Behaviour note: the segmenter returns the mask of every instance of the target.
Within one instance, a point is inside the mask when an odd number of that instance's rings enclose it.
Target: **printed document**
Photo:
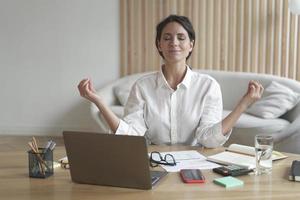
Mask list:
[[[194,150],[190,150],[188,151],[180,151],[164,152],[160,152],[163,157],[167,154],[171,154],[174,158],[176,162],[176,166],[171,166],[161,165],[161,167],[165,169],[168,172],[178,172],[182,169],[210,169],[221,166],[217,164],[212,162],[207,161],[205,156]]]

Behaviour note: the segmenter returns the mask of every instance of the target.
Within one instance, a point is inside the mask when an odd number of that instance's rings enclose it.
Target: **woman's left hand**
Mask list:
[[[251,105],[256,101],[261,98],[264,90],[263,86],[258,82],[253,80],[250,80],[248,84],[248,88],[246,93],[243,97],[242,100],[242,102],[247,108]]]
[[[256,81],[251,80],[248,84],[248,88],[246,93],[239,102],[238,104],[229,115],[222,120],[222,131],[223,135],[226,135],[233,127],[241,115],[249,106],[262,97],[262,96],[264,89],[262,85]]]

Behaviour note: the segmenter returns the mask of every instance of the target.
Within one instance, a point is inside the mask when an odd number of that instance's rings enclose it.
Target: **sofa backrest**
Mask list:
[[[300,83],[294,80],[277,76],[272,75],[252,73],[240,72],[214,71],[216,70],[197,70],[197,69],[193,71],[196,71],[202,73],[208,74],[214,78],[220,84],[222,92],[223,100],[223,105],[224,109],[228,110],[232,110],[247,90],[248,83],[250,80],[254,80],[258,81],[266,88],[272,81],[276,81],[290,88],[295,92],[300,93]],[[121,86],[125,88],[131,88],[135,81],[141,77],[147,74],[153,72],[146,72],[125,76],[120,79],[112,85],[107,87],[114,87]],[[281,117],[293,122],[295,118],[299,115],[300,111],[300,103],[298,103],[295,108],[294,108]],[[116,103],[117,99],[113,99],[114,103]],[[112,88],[109,88],[111,93]]]
[[[208,74],[217,80],[221,87],[223,98],[223,105],[224,109],[228,110],[232,110],[234,107],[245,93],[247,89],[248,83],[251,80],[255,80],[260,82],[265,89],[272,81],[275,81],[290,88],[295,92],[300,93],[300,82],[290,79],[273,75],[263,74],[252,73],[240,72],[231,72],[219,71],[203,70],[199,70],[199,72]],[[297,118],[300,113],[300,102],[294,108],[282,116],[280,117],[286,119],[291,122]]]

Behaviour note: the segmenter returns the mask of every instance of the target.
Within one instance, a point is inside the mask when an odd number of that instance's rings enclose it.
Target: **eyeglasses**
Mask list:
[[[174,155],[168,154],[163,155],[165,156],[160,155],[162,154],[156,151],[152,151],[154,152],[151,152],[150,157],[150,166],[152,167],[156,167],[160,164],[162,165],[175,166],[176,164],[175,160],[173,156]]]

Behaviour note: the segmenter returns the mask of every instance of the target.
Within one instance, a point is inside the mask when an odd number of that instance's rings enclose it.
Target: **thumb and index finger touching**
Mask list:
[[[250,82],[249,80],[248,89],[248,93],[253,94],[255,94],[259,96],[262,96],[264,89],[264,87],[257,81],[251,80]]]
[[[94,88],[93,82],[92,82],[91,78],[86,78],[82,79],[79,83],[78,86],[77,86],[81,96],[86,96],[86,93],[92,92],[96,92]]]

